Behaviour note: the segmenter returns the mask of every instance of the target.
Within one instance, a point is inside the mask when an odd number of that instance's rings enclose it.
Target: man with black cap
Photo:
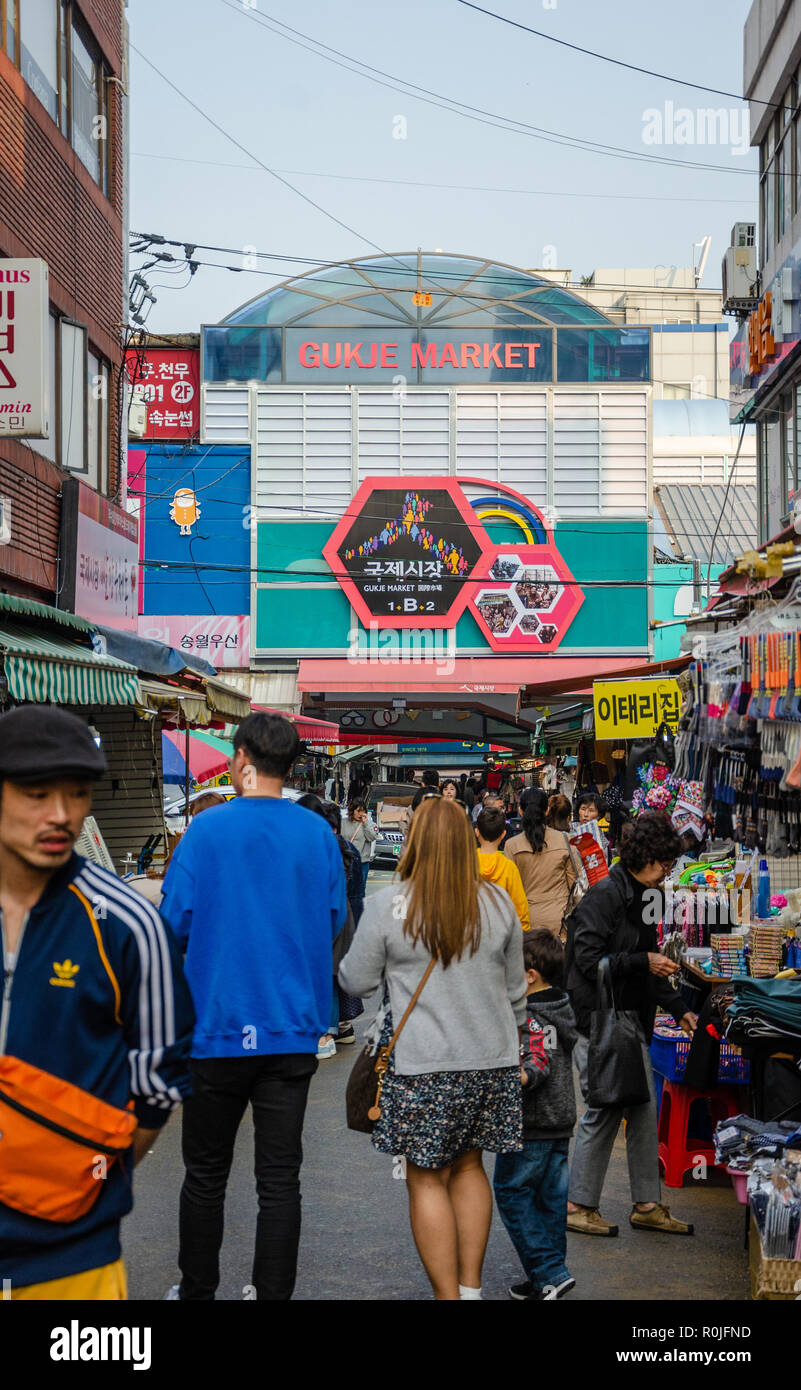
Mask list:
[[[56,707],[30,705],[0,716],[0,922],[4,983],[0,1016],[0,1286],[13,1299],[125,1299],[125,1272],[120,1253],[120,1220],[132,1207],[132,1171],[189,1088],[188,1057],[195,1015],[175,942],[153,907],[108,871],[78,856],[73,849],[91,805],[93,785],[106,769],[105,759],[84,722]]]

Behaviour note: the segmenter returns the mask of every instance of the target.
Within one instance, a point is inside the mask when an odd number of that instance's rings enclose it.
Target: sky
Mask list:
[[[703,286],[720,287],[720,262],[735,221],[757,219],[757,151],[745,148],[742,101],[685,87],[677,79],[741,93],[743,28],[751,0],[674,0],[670,7],[636,0],[479,0],[485,7],[556,38],[668,75],[665,79],[630,71],[518,30],[452,0],[293,0],[129,0],[131,227],[134,231],[231,250],[196,252],[196,258],[241,267],[236,272],[200,266],[190,281],[186,271],[156,267],[144,274],[157,298],[145,325],[152,332],[193,332],[306,267],[286,259],[253,261],[252,250],[322,262],[375,254],[440,249],[526,267],[550,265],[588,274],[597,267],[664,267],[690,264],[692,243],[712,234]],[[398,80],[518,123],[659,158],[677,158],[722,168],[679,168],[571,148],[528,131],[499,128],[389,89],[302,46],[311,38]],[[320,209],[262,169],[245,151],[277,171]],[[195,110],[146,63],[147,58],[195,104]],[[203,111],[240,144],[238,148],[204,118]],[[297,30],[290,43],[275,21]],[[712,108],[714,122],[695,115]]]

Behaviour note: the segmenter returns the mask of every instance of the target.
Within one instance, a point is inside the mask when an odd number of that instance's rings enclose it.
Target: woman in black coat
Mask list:
[[[587,1057],[591,1013],[596,1007],[598,965],[607,957],[617,1009],[637,1013],[649,1084],[649,1101],[633,1107],[588,1107],[579,1124],[570,1175],[568,1227],[575,1232],[616,1237],[619,1228],[605,1221],[599,1211],[600,1198],[612,1149],[622,1118],[626,1119],[626,1142],[632,1202],[631,1226],[668,1233],[692,1234],[693,1227],[672,1217],[661,1201],[657,1132],[657,1111],[648,1046],[652,1035],[657,1005],[670,1012],[683,1029],[691,1034],[698,1021],[671,980],[679,967],[658,950],[657,929],[664,908],[660,886],[682,849],[669,818],[661,812],[645,813],[623,828],[619,865],[586,893],[570,917],[566,953],[566,983],[576,1018],[579,1038],[574,1051],[583,1096],[587,1099]]]

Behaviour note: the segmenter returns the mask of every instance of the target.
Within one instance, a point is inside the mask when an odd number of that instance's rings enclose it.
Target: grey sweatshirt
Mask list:
[[[523,937],[519,919],[509,895],[497,885],[485,883],[478,889],[482,926],[480,946],[472,957],[467,953],[444,969],[437,963],[403,1031],[393,1054],[398,1075],[417,1075],[434,1072],[480,1070],[519,1066],[518,1028],[526,1019],[526,981],[522,955]],[[402,933],[407,885],[393,883],[368,898],[351,948],[339,967],[339,983],[347,993],[362,997],[375,991],[385,978],[388,984],[393,1023],[396,1028],[431,959],[423,944],[414,944]]]

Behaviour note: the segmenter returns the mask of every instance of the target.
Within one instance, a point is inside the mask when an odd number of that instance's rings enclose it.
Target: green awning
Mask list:
[[[15,701],[49,702],[70,705],[134,705],[143,703],[136,667],[114,658],[96,655],[91,649],[66,640],[57,642],[29,627],[0,628],[0,653],[10,696]]]

